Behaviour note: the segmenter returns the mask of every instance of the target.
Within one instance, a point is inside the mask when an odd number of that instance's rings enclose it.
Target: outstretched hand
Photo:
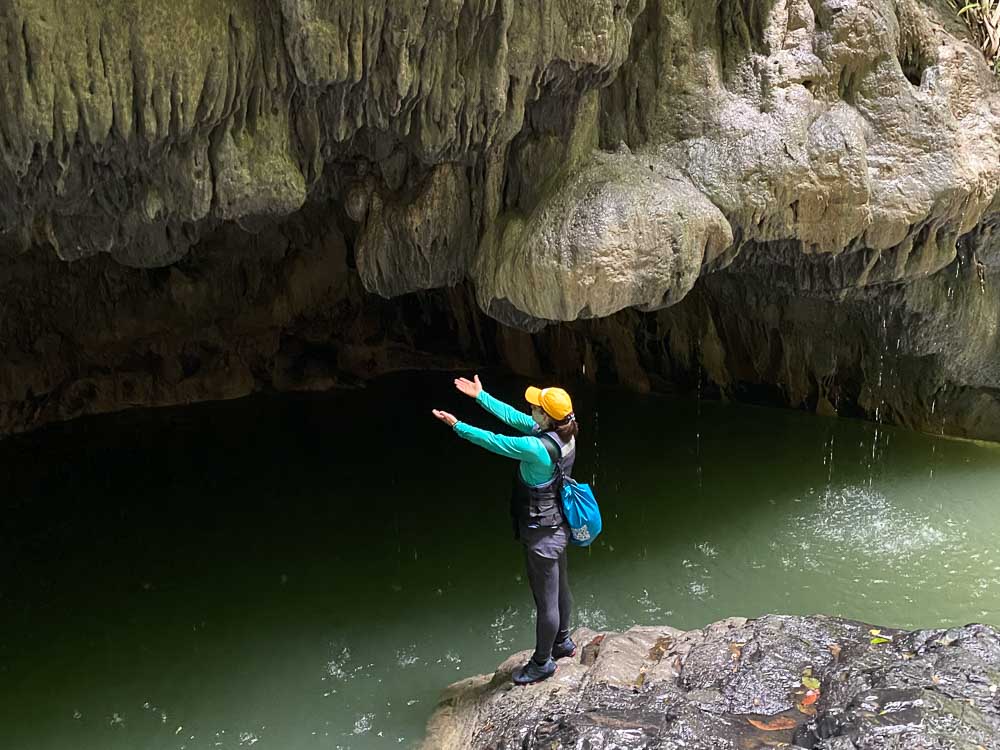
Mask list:
[[[431,411],[435,417],[449,426],[452,427],[458,422],[457,418],[453,415],[447,412],[435,409]]]
[[[462,393],[472,398],[477,398],[483,389],[481,382],[478,375],[474,375],[474,379],[471,381],[465,378],[457,378],[454,382],[457,389]]]

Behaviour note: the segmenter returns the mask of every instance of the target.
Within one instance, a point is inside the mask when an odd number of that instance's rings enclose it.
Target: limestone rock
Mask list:
[[[732,234],[724,215],[684,178],[660,175],[639,157],[595,152],[584,166],[568,175],[528,217],[512,217],[497,226],[497,236],[486,235],[473,274],[481,308],[502,320],[505,310],[493,304],[501,300],[526,315],[550,321],[607,316],[630,306],[652,311],[678,301],[692,288],[704,264],[721,254],[732,242]]]
[[[526,106],[552,88],[591,88],[607,82],[627,56],[631,17],[620,2],[593,0],[582,15],[570,0],[552,0],[536,5],[491,0],[451,3],[285,0],[223,0],[211,3],[113,0],[94,6],[42,0],[16,0],[0,6],[0,55],[8,69],[0,85],[0,189],[9,198],[0,203],[0,236],[11,233],[27,244],[51,245],[67,261],[107,251],[131,265],[161,266],[180,260],[210,223],[220,218],[260,229],[262,216],[282,217],[299,210],[331,161],[388,157],[399,142],[422,163],[463,160],[492,145],[507,145],[521,131]],[[420,280],[425,284],[451,283],[453,274],[431,274]]]
[[[650,30],[638,35],[635,51],[605,99],[605,128],[641,150],[649,150],[683,171],[729,218],[745,249],[777,241],[791,242],[803,254],[864,256],[841,282],[847,287],[919,278],[946,267],[956,256],[955,240],[985,218],[1000,185],[1000,97],[996,81],[956,19],[954,8],[946,2],[856,0],[814,3],[801,0],[744,3],[722,2],[716,15],[708,4],[690,10],[682,4],[663,0],[649,8]]]
[[[763,747],[794,747],[821,750],[879,750],[883,748],[996,747],[1000,742],[1000,711],[995,700],[1000,678],[1000,632],[979,624],[948,630],[899,631],[831,617],[771,616],[753,620],[735,618],[685,633],[666,627],[635,627],[622,634],[575,633],[576,641],[596,647],[597,657],[590,665],[579,658],[561,660],[555,676],[533,686],[513,687],[509,673],[531,655],[528,651],[512,656],[491,676],[471,677],[448,688],[430,722],[422,748],[437,750],[518,747],[559,749],[594,747],[712,750]]]
[[[359,275],[366,288],[386,298],[418,290],[455,285],[464,279],[468,256],[472,253],[474,240],[469,230],[472,221],[468,180],[463,170],[454,164],[444,164],[435,168],[416,194],[407,201],[401,201],[376,193],[367,198],[363,214],[366,219],[356,251]]]

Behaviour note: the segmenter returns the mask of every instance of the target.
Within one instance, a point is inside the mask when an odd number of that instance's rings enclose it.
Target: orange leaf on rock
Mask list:
[[[809,690],[804,697],[801,702],[802,705],[807,706],[811,705],[816,702],[820,695],[819,691],[815,690]]]
[[[797,726],[796,722],[792,719],[787,717],[777,717],[768,721],[753,719],[748,719],[748,722],[755,727],[764,731],[774,731],[791,729]]]

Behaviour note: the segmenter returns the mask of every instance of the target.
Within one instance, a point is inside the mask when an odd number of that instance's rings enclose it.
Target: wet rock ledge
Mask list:
[[[494,674],[472,677],[449,686],[429,723],[424,749],[474,748],[506,750],[517,748],[596,750],[659,749],[748,750],[754,748],[815,748],[819,750],[910,750],[939,749],[970,750],[1000,748],[1000,632],[986,625],[908,632],[830,617],[767,616],[756,620],[731,618],[688,633],[664,626],[635,626],[623,634],[577,630],[578,655],[561,661],[556,675],[543,683],[523,688],[513,687],[510,673],[530,655],[527,651],[509,657]]]

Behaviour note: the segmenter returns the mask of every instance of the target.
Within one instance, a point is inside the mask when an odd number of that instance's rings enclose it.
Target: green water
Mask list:
[[[451,389],[451,375],[401,375],[356,392],[247,400],[86,420],[0,443],[0,477],[4,485],[0,602],[0,747],[6,750],[313,749],[407,747],[417,742],[440,689],[454,680],[490,670],[512,651],[531,646],[533,609],[505,513],[512,464],[460,441],[428,413],[436,405],[488,427],[491,418]],[[605,514],[605,534],[591,551],[571,550],[570,571],[577,604],[576,623],[602,629],[657,622],[690,629],[728,615],[825,612],[887,625],[927,627],[976,621],[1000,623],[999,456],[998,449],[799,413],[595,390],[575,393],[583,429],[576,475],[594,482]],[[485,378],[495,395],[516,401],[523,382]]]

